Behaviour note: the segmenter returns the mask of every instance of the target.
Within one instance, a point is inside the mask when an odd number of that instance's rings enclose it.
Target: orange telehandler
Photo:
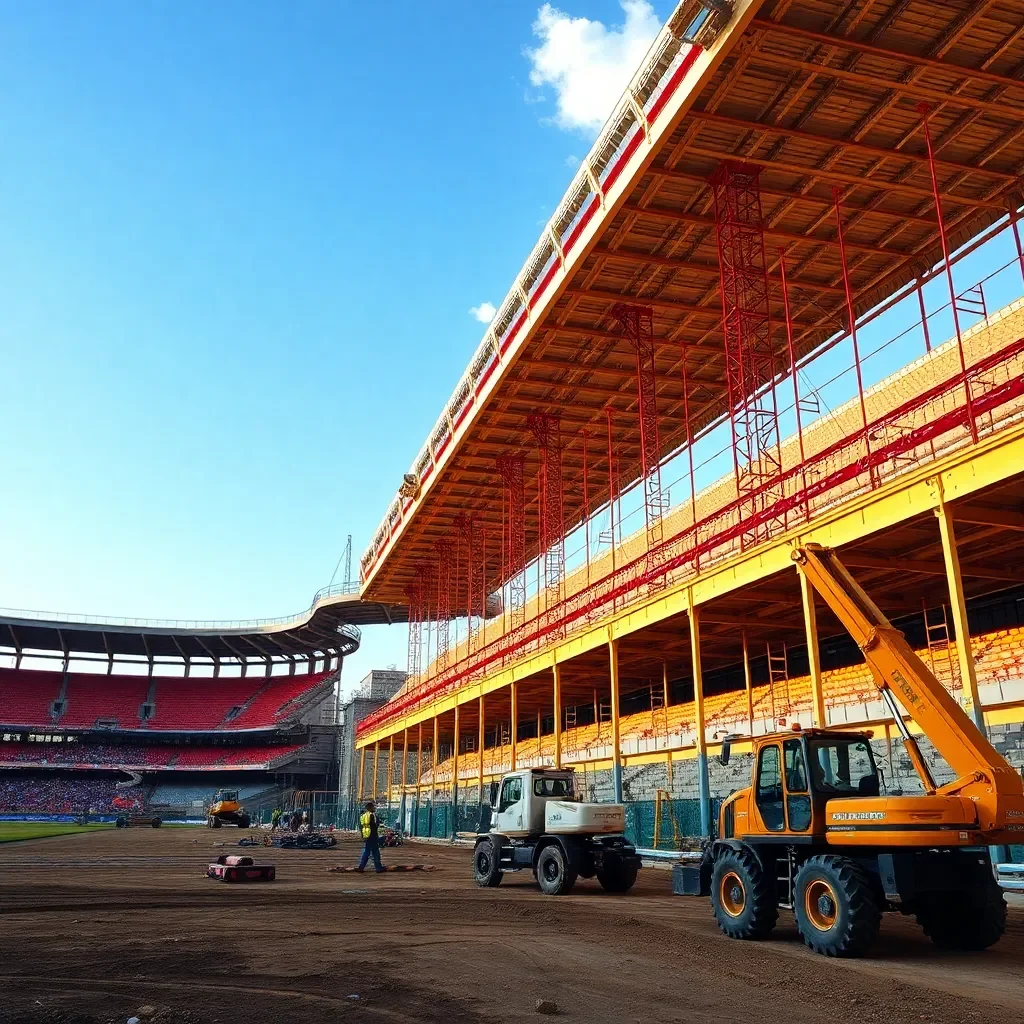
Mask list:
[[[707,852],[699,873],[699,890],[710,897],[719,928],[730,937],[753,940],[769,935],[781,908],[792,910],[803,941],[814,951],[831,956],[862,956],[876,939],[883,909],[915,916],[927,935],[940,947],[979,950],[996,943],[1005,929],[1006,905],[994,876],[988,847],[1024,841],[1024,787],[1021,776],[996,750],[846,570],[832,551],[812,544],[793,551],[799,569],[860,646],[875,683],[892,714],[923,789],[923,795],[883,795],[868,732],[800,729],[753,738],[752,787],[733,793],[721,806],[718,838]],[[952,769],[954,781],[937,786],[898,705],[902,707]],[[728,761],[732,735],[723,742],[721,763]]]

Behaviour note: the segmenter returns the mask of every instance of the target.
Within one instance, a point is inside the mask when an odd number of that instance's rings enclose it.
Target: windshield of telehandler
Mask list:
[[[810,739],[808,743],[812,786],[816,792],[829,797],[854,796],[879,796],[879,777],[869,742],[861,738],[847,740],[838,738]]]

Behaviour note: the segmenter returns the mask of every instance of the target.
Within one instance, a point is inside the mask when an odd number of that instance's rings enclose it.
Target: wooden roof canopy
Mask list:
[[[922,125],[926,104],[937,161],[936,173],[951,248],[963,244],[1020,207],[1024,157],[1024,19],[1019,0],[747,0],[698,4],[683,0],[673,17],[716,7],[716,37],[680,89],[687,94],[662,134],[651,133],[595,220],[598,226],[542,302],[531,303],[522,277],[514,288],[529,307],[528,322],[469,411],[458,414],[442,460],[430,451],[433,475],[415,474],[386,517],[362,563],[365,598],[400,603],[424,566],[436,559],[435,542],[453,536],[458,513],[470,513],[488,534],[487,579],[489,590],[499,586],[503,493],[494,458],[513,451],[524,453],[527,503],[535,502],[540,453],[526,422],[531,412],[560,412],[566,532],[581,521],[583,432],[588,432],[591,512],[607,502],[606,415],[612,408],[618,479],[623,486],[639,477],[640,445],[635,351],[610,311],[622,300],[653,308],[660,445],[665,458],[686,443],[681,368],[685,345],[690,425],[693,435],[728,414],[714,201],[709,179],[724,160],[738,160],[759,167],[774,344],[780,366],[788,366],[779,262],[784,247],[797,357],[805,356],[846,330],[848,320],[834,201],[838,194],[855,310],[859,316],[929,272],[943,258]],[[537,553],[537,515],[527,513],[527,559]],[[497,353],[501,347],[503,305],[490,336]],[[610,140],[607,127],[588,160]]]

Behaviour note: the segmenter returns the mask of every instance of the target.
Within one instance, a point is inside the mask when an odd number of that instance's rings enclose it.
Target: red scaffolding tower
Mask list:
[[[520,454],[502,455],[496,459],[496,467],[503,481],[505,493],[506,517],[505,554],[503,580],[509,584],[509,598],[510,628],[515,629],[525,622],[526,593],[525,558],[525,497],[524,456]]]
[[[771,339],[769,290],[758,167],[727,161],[712,175],[723,312],[724,352],[733,441],[734,467],[741,520],[756,516],[784,496],[770,484],[781,477],[782,468],[775,382],[776,371]],[[739,543],[744,547],[763,538],[764,526],[742,532]]]

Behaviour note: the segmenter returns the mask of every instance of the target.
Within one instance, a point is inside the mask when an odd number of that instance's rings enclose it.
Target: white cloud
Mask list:
[[[496,308],[492,303],[485,301],[469,310],[469,313],[478,321],[485,324],[490,324],[496,313]]]
[[[624,24],[609,27],[584,17],[572,17],[546,2],[539,10],[531,30],[540,43],[537,48],[524,51],[531,64],[530,83],[537,88],[549,87],[554,90],[557,107],[555,122],[560,128],[596,134],[610,114],[660,29],[661,22],[648,0],[618,0],[625,16]]]

